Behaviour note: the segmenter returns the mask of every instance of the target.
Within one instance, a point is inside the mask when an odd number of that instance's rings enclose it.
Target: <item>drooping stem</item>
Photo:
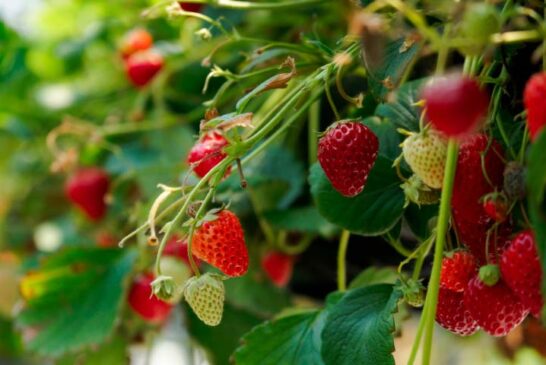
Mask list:
[[[448,146],[447,157],[444,175],[443,187],[441,197],[438,220],[436,231],[436,239],[432,272],[428,286],[427,297],[427,301],[424,315],[425,317],[425,333],[423,353],[423,365],[428,365],[430,362],[432,339],[438,299],[441,266],[445,241],[449,224],[451,200],[453,189],[458,153],[458,142],[454,139],[449,139]]]
[[[343,230],[340,237],[338,250],[337,265],[338,266],[337,275],[338,290],[342,292],[346,290],[346,255],[350,234],[349,230]]]
[[[248,10],[280,9],[286,9],[316,5],[328,2],[333,0],[295,0],[276,2],[253,2],[234,0],[187,0],[184,2],[191,3],[207,4],[210,5],[225,8]]]
[[[192,251],[193,238],[194,232],[198,222],[211,199],[214,193],[215,189],[214,187],[211,187],[207,193],[200,206],[196,214],[193,222],[190,227],[188,237],[187,251],[188,257],[192,270],[196,276],[200,276],[200,272],[195,262]]]
[[[317,158],[317,140],[320,121],[320,100],[318,100],[312,104],[309,110],[308,127],[308,156],[309,166],[316,162]]]

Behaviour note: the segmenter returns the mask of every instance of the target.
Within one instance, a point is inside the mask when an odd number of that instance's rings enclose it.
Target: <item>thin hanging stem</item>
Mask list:
[[[346,254],[349,240],[350,236],[350,232],[347,230],[343,230],[340,237],[339,244],[337,262],[338,266],[337,275],[338,290],[342,292],[346,290]]]

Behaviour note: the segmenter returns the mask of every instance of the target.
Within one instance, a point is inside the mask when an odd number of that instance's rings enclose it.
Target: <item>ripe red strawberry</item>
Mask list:
[[[266,254],[262,259],[261,264],[262,268],[272,282],[278,287],[283,287],[287,285],[291,278],[293,270],[294,261],[294,257],[289,255],[284,254],[280,252],[271,251]]]
[[[366,183],[368,176],[375,162],[378,153],[379,143],[375,134],[367,127],[361,123],[354,121],[340,121],[331,126],[320,140],[318,146],[318,160],[334,189],[344,196],[351,197],[358,195],[363,189]]]
[[[519,298],[524,305],[530,308],[530,311],[533,315],[538,317],[544,304],[541,293],[542,270],[533,233],[529,230],[520,233],[513,239],[511,244],[503,253],[500,262],[500,267],[503,279],[510,288]]]
[[[543,129],[546,124],[546,72],[542,72],[534,75],[527,82],[524,92],[524,104],[527,111],[527,121],[531,138],[533,140],[538,136],[539,132]]]
[[[444,171],[447,152],[447,144],[445,139],[434,130],[426,130],[419,133],[413,133],[405,139],[402,145],[403,154],[404,158],[415,174],[428,186],[435,189],[440,189],[443,183]]]
[[[425,101],[427,118],[434,127],[437,130],[449,137],[463,137],[473,133],[478,130],[488,109],[489,99],[487,92],[482,89],[475,80],[460,74],[453,74],[446,77],[436,78],[424,86],[422,93],[422,97]]]
[[[167,243],[163,252],[164,256],[172,256],[184,261],[186,264],[190,265],[188,255],[187,245],[187,241],[181,239],[178,235],[174,234]],[[200,260],[196,257],[194,257],[195,264],[200,265]]]
[[[483,208],[486,214],[492,219],[497,222],[501,222],[505,221],[507,217],[508,205],[507,199],[501,194],[492,193],[485,196],[483,200]]]
[[[470,313],[464,306],[464,294],[461,292],[457,292],[441,287],[439,288],[438,301],[436,316],[436,322],[444,328],[452,332],[461,336],[468,336],[478,331],[479,327],[476,321],[472,317]]]
[[[249,262],[247,249],[245,243],[243,230],[239,220],[235,214],[227,210],[223,210],[217,214],[216,220],[205,221],[197,230],[193,238],[192,251],[195,256],[219,269],[227,275],[232,277],[244,275],[247,271]]]
[[[464,302],[465,306],[481,328],[492,336],[503,336],[507,334],[514,328],[522,322],[528,313],[528,310],[511,291],[501,279],[494,286],[488,286],[481,281],[477,274],[469,283],[464,293]]]
[[[214,167],[224,159],[227,155],[223,152],[223,148],[228,145],[227,140],[220,134],[216,132],[212,132],[205,135],[193,146],[188,155],[187,159],[188,165],[193,166],[193,170],[198,177],[203,177]],[[229,174],[230,170],[228,169],[226,176]]]
[[[440,281],[441,287],[456,292],[463,292],[471,278],[477,273],[477,262],[474,256],[470,252],[464,251],[457,251],[450,257],[445,257],[442,262]]]
[[[200,12],[203,6],[203,4],[195,3],[179,2],[180,7],[184,10],[190,12]]]
[[[128,302],[132,309],[147,322],[156,323],[164,321],[170,314],[172,307],[170,304],[162,301],[155,296],[152,295],[152,289],[151,284],[154,279],[152,274],[146,273],[148,274],[143,274],[136,277],[129,291]]]
[[[460,147],[454,184],[452,200],[452,211],[459,239],[468,247],[480,263],[485,263],[485,245],[488,230],[493,226],[493,221],[484,210],[482,204],[483,197],[492,192],[501,190],[503,182],[504,163],[502,158],[503,154],[502,147],[494,140],[490,140],[486,135],[480,134],[468,138]],[[504,232],[497,237],[497,247],[501,248],[502,244],[499,237],[504,237]],[[495,241],[490,239],[491,248],[495,246]],[[482,154],[483,156],[483,169],[482,166]],[[487,177],[483,175],[485,170]]]
[[[94,167],[84,168],[79,170],[66,181],[65,188],[65,193],[69,200],[77,206],[86,214],[89,219],[96,221],[101,219],[105,214],[107,210],[107,206],[105,201],[105,197],[109,189],[110,179],[107,173],[100,168]]]
[[[160,54],[149,51],[141,51],[130,56],[125,63],[126,74],[131,83],[137,87],[142,87],[147,85],[156,75],[162,68],[164,63],[163,58]]]
[[[121,54],[124,59],[126,59],[135,53],[151,48],[153,43],[153,39],[149,32],[144,29],[139,28],[133,30],[126,34],[122,42],[120,49]]]

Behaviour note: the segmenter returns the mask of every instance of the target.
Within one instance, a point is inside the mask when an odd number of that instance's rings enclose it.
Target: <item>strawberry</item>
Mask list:
[[[503,253],[500,262],[500,267],[503,279],[510,288],[519,298],[523,304],[530,308],[530,311],[533,315],[538,317],[543,306],[543,301],[541,291],[542,270],[533,233],[532,231],[528,230],[520,233],[514,237],[509,247]]]
[[[481,328],[492,336],[504,336],[523,321],[527,314],[528,310],[511,291],[502,280],[491,286],[486,285],[477,274],[475,277],[471,279],[464,293],[464,302],[465,306]]]
[[[449,137],[463,137],[473,133],[478,130],[487,112],[489,103],[489,96],[478,84],[475,80],[460,74],[453,74],[448,76],[434,79],[425,85],[422,91],[422,98],[425,100],[426,112],[428,119],[435,129],[440,132]]]
[[[227,141],[222,135],[217,132],[213,132],[206,134],[193,146],[188,155],[187,162],[192,166],[193,170],[198,177],[202,178],[214,167],[224,159],[227,155],[223,152],[223,148],[228,145]],[[229,174],[230,170],[228,169],[226,176]]]
[[[492,219],[497,222],[502,222],[506,220],[507,216],[508,207],[508,203],[506,198],[503,194],[499,194],[495,192],[486,195],[483,199],[483,208],[486,214]]]
[[[474,256],[470,252],[464,251],[457,251],[450,257],[444,257],[442,261],[440,280],[440,287],[457,292],[463,292],[471,278],[477,273],[477,262]]]
[[[130,56],[125,63],[125,69],[128,78],[134,86],[139,87],[146,86],[162,68],[164,63],[163,58],[160,54],[149,51],[140,51]]]
[[[174,234],[167,243],[163,252],[164,256],[172,256],[184,261],[187,265],[191,265],[190,264],[188,256],[187,242],[181,239],[178,235]],[[200,263],[198,258],[194,257],[195,262],[199,267]]]
[[[94,167],[84,168],[79,170],[68,179],[65,184],[65,193],[69,200],[82,210],[90,220],[96,221],[102,219],[106,213],[107,207],[105,197],[108,192],[110,183],[110,179],[108,175],[103,169]]]
[[[491,140],[486,135],[480,134],[468,138],[460,147],[452,196],[452,212],[459,239],[468,246],[480,263],[485,263],[485,243],[487,239],[487,234],[494,222],[483,209],[482,202],[484,196],[492,192],[501,190],[503,179],[504,163],[502,158],[503,154],[502,148],[495,140]],[[501,230],[503,234],[498,235],[498,239],[504,236],[505,231]],[[502,246],[502,242],[497,242],[497,247]],[[490,244],[495,245],[494,241],[490,239]],[[483,169],[482,166],[482,154],[483,156]],[[485,170],[487,177],[483,175]]]
[[[133,30],[126,34],[122,42],[120,49],[121,54],[124,60],[126,59],[135,53],[151,48],[153,43],[153,39],[149,32],[142,28],[138,28]]]
[[[363,189],[365,185],[369,174],[374,164],[377,157],[379,145],[378,139],[374,133],[366,126],[361,123],[354,121],[341,121],[335,123],[327,130],[320,140],[318,146],[318,160],[325,173],[335,190],[347,197],[352,197],[358,195]]]
[[[472,317],[470,313],[464,306],[464,294],[461,292],[452,291],[446,288],[440,287],[438,296],[438,300],[436,316],[436,322],[444,328],[452,332],[461,336],[468,336],[478,331],[479,327],[476,321]]]
[[[152,295],[152,289],[151,284],[154,279],[153,275],[149,273],[145,273],[135,278],[131,286],[128,297],[128,302],[131,308],[143,319],[148,322],[155,323],[159,323],[165,320],[171,312],[172,306]]]
[[[520,163],[513,161],[507,163],[503,175],[504,175],[503,188],[504,191],[509,198],[515,200],[520,200],[524,198],[526,193],[526,184],[525,169]]]
[[[455,226],[458,236],[460,242],[468,247],[477,260],[479,264],[485,264],[489,262],[493,263],[497,262],[498,257],[510,242],[510,238],[513,229],[511,224],[504,222],[496,228],[488,224],[475,224],[465,221],[456,221]],[[489,257],[486,260],[486,245],[488,244]]]
[[[180,7],[185,11],[192,12],[200,12],[203,6],[203,4],[195,3],[179,2]]]
[[[215,274],[206,273],[198,277],[193,277],[188,280],[184,288],[184,297],[198,318],[206,324],[210,326],[216,326],[221,322],[223,311],[225,296],[225,290],[224,285],[220,276]]]
[[[447,144],[445,139],[436,132],[432,130],[426,130],[419,133],[411,133],[404,141],[402,145],[403,154],[404,158],[414,173],[428,186],[435,189],[439,189],[442,187],[447,150]]]
[[[293,270],[294,261],[294,257],[289,255],[284,254],[280,252],[269,251],[271,252],[266,253],[262,259],[261,264],[262,268],[274,285],[278,287],[283,287],[287,285],[291,278]]]
[[[527,111],[527,121],[531,139],[534,140],[543,129],[546,124],[546,72],[542,72],[534,75],[529,79],[525,87],[523,99],[525,107]]]
[[[210,221],[206,221],[198,228],[193,237],[192,252],[195,256],[219,269],[227,275],[232,277],[244,275],[247,271],[249,262],[247,249],[245,243],[243,230],[239,220],[235,214],[227,210],[222,210],[217,215],[216,219]]]

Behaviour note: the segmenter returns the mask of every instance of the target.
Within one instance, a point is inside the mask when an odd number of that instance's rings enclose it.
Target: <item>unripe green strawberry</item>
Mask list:
[[[216,326],[221,322],[223,311],[225,296],[225,289],[220,275],[208,273],[206,273],[198,277],[191,277],[186,283],[184,290],[184,297],[198,318],[206,324],[210,326]]]
[[[415,174],[428,186],[432,188],[438,189],[442,187],[447,150],[447,145],[446,140],[433,130],[425,130],[419,133],[411,133],[404,141],[402,145],[403,154],[404,158]]]
[[[418,205],[430,205],[435,204],[439,202],[441,193],[440,190],[433,189],[423,183],[421,179],[417,175],[413,175],[401,185],[406,197],[406,207],[410,201]]]

